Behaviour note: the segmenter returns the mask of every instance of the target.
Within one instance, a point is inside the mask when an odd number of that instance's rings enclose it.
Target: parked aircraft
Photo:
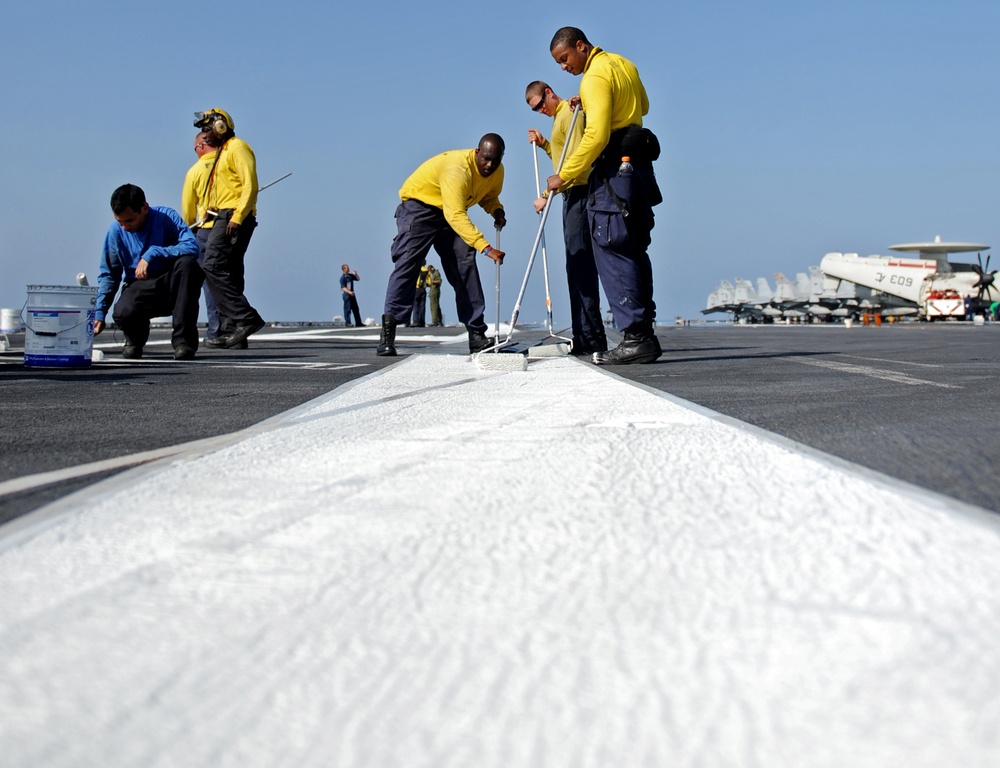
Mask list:
[[[702,310],[703,314],[727,312],[732,314],[736,322],[769,323],[779,319],[801,319],[828,320],[834,317],[847,317],[858,313],[860,304],[856,287],[846,281],[841,285],[831,288],[825,287],[822,271],[816,266],[809,268],[809,274],[798,273],[794,282],[781,273],[775,273],[775,289],[771,288],[766,278],[761,277],[756,280],[756,289],[751,282],[742,278],[735,278],[735,285],[724,280],[709,295],[706,309]]]
[[[889,249],[907,253],[916,253],[917,257],[875,255],[864,257],[850,253],[827,253],[821,262],[820,268],[831,286],[843,281],[849,281],[877,292],[877,305],[882,314],[919,314],[926,317],[934,317],[934,303],[945,296],[971,297],[972,311],[978,312],[1000,297],[1000,287],[994,284],[996,270],[989,270],[989,254],[984,264],[981,253],[990,246],[976,243],[944,242],[938,237],[932,242],[895,245]],[[949,262],[949,253],[980,252],[976,263]],[[964,305],[957,314],[965,315]]]

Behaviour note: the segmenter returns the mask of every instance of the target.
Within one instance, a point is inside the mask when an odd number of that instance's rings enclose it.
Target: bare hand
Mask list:
[[[148,262],[144,259],[140,259],[140,260],[135,270],[135,274],[137,279],[146,279],[148,276]]]
[[[581,98],[579,94],[572,96],[569,100],[569,102],[571,109],[576,110],[581,104]]]
[[[565,182],[557,173],[548,177],[547,182],[547,189],[550,194],[561,187]]]
[[[502,264],[506,253],[496,248],[492,248],[486,255],[497,263]]]
[[[105,326],[105,321],[95,320],[94,327],[93,331],[95,336],[100,334],[104,330]]]
[[[539,197],[534,200],[533,203],[535,211],[540,214],[544,210],[546,203],[546,198]]]
[[[545,139],[543,135],[536,128],[532,128],[528,130],[528,139],[530,143],[534,144],[540,147],[544,145]]]
[[[227,236],[231,237],[235,237],[239,234],[240,224],[235,222],[230,219],[227,224],[226,228],[226,232]]]

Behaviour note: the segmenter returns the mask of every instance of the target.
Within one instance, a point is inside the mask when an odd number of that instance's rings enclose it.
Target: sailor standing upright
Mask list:
[[[210,174],[215,164],[216,150],[206,142],[212,138],[207,132],[199,132],[194,138],[194,150],[199,159],[189,168],[186,174],[182,192],[180,213],[185,222],[195,235],[199,245],[199,265],[204,262],[204,243],[211,230],[207,228],[203,233],[200,227],[206,218],[207,201],[202,198]],[[219,317],[214,298],[205,282],[203,289],[207,319],[207,326],[205,342],[209,346],[213,346],[214,340],[219,334]]]
[[[663,352],[654,332],[655,315],[652,270],[647,250],[654,221],[652,208],[663,201],[651,165],[660,153],[656,137],[642,126],[642,117],[649,111],[648,97],[633,62],[591,44],[580,28],[564,27],[555,32],[549,51],[560,68],[573,75],[581,75],[580,99],[586,114],[586,128],[580,144],[568,155],[559,174],[548,177],[547,188],[550,194],[590,170],[587,208],[598,272],[618,328],[625,332],[621,344],[608,352],[594,352],[593,362],[600,365],[654,362]]]
[[[607,341],[601,313],[600,290],[586,205],[588,196],[589,169],[560,189],[563,199],[562,221],[565,246],[567,282],[569,293],[572,330],[572,353],[577,356],[607,351]],[[585,131],[585,119],[578,115],[574,122],[574,111],[568,100],[561,99],[546,82],[534,81],[527,86],[525,97],[531,111],[554,118],[550,142],[536,128],[528,130],[528,141],[544,150],[552,161],[554,169],[558,171],[565,144],[570,150],[578,146]],[[541,199],[535,201],[535,210],[541,213],[546,201]]]
[[[217,151],[215,160],[207,180],[203,197],[207,205],[207,219],[200,229],[206,233],[203,242],[203,265],[206,279],[217,306],[220,322],[219,336],[205,342],[207,346],[230,348],[244,348],[248,337],[265,327],[264,321],[245,296],[245,254],[257,222],[255,217],[258,186],[255,155],[247,143],[236,137],[233,120],[227,112],[215,108],[196,113],[194,125],[207,135],[206,142]]]

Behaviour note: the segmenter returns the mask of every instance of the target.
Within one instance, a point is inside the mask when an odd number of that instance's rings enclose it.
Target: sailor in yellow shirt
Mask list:
[[[477,204],[493,217],[496,229],[502,229],[506,223],[504,210],[499,199],[504,177],[502,162],[505,146],[503,139],[495,133],[488,133],[481,138],[477,148],[447,151],[424,162],[405,181],[399,192],[401,202],[396,211],[397,234],[392,243],[391,256],[395,266],[387,284],[378,356],[396,356],[395,333],[397,324],[408,322],[413,308],[417,277],[432,245],[440,257],[444,274],[455,291],[458,319],[468,328],[470,352],[476,352],[493,344],[486,336],[485,301],[476,259],[480,252],[499,264],[503,263],[504,253],[491,245],[469,217],[468,209]]]
[[[420,271],[417,278],[414,302],[412,315],[410,323],[411,327],[426,327],[426,308],[427,290],[430,284],[430,277],[427,265],[420,267]]]
[[[214,108],[196,113],[194,125],[210,137],[205,141],[217,151],[201,199],[206,206],[206,221],[198,229],[206,231],[203,249],[203,266],[209,288],[216,302],[220,321],[219,335],[206,341],[206,346],[243,349],[248,337],[265,327],[263,319],[245,296],[245,254],[257,222],[255,217],[258,186],[255,155],[247,143],[236,137],[233,120],[225,110]]]
[[[652,207],[663,201],[651,164],[660,154],[656,137],[641,125],[649,109],[648,97],[635,65],[625,58],[592,45],[580,28],[564,27],[557,31],[550,44],[550,53],[560,68],[573,75],[581,75],[580,100],[586,115],[586,127],[579,145],[569,153],[559,174],[549,177],[547,189],[551,192],[590,171],[587,208],[597,269],[617,325],[625,331],[622,343],[610,352],[594,352],[593,363],[604,365],[654,362],[663,353],[655,333],[655,310],[652,269],[647,251],[654,220]]]
[[[194,138],[194,150],[199,159],[187,170],[182,191],[180,215],[195,235],[199,246],[198,264],[203,264],[205,244],[209,230],[202,230],[200,226],[206,217],[207,202],[203,197],[209,176],[214,165],[216,150],[206,142],[212,138],[208,132],[199,132]],[[211,346],[210,340],[214,340],[219,334],[219,318],[217,308],[207,282],[203,286],[207,318],[207,329],[205,341]]]
[[[562,217],[572,330],[572,355],[589,355],[608,350],[601,308],[599,283],[586,207],[589,171],[569,181],[559,189],[563,198]],[[584,134],[585,119],[581,113],[573,122],[573,111],[568,100],[561,99],[546,82],[534,81],[527,86],[525,96],[527,104],[533,111],[553,118],[552,137],[550,142],[535,127],[528,130],[528,141],[543,149],[552,160],[553,166],[557,171],[564,146],[569,141],[567,153],[578,146]],[[541,212],[545,202],[543,198],[535,201],[536,211]],[[567,137],[572,123],[573,130],[572,136]]]
[[[194,150],[198,159],[187,171],[182,190],[180,214],[189,228],[194,228],[204,216],[204,209],[208,202],[202,199],[208,177],[214,164],[216,152],[207,142],[211,138],[209,133],[203,131],[196,134],[194,141]]]

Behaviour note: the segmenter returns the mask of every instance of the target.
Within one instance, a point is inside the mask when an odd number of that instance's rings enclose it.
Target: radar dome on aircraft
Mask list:
[[[952,253],[976,252],[986,250],[990,247],[985,244],[962,242],[952,242],[942,241],[938,234],[933,242],[913,243],[907,243],[889,246],[890,250],[905,252],[916,252],[919,258],[928,259],[939,261],[947,259],[947,255]]]

